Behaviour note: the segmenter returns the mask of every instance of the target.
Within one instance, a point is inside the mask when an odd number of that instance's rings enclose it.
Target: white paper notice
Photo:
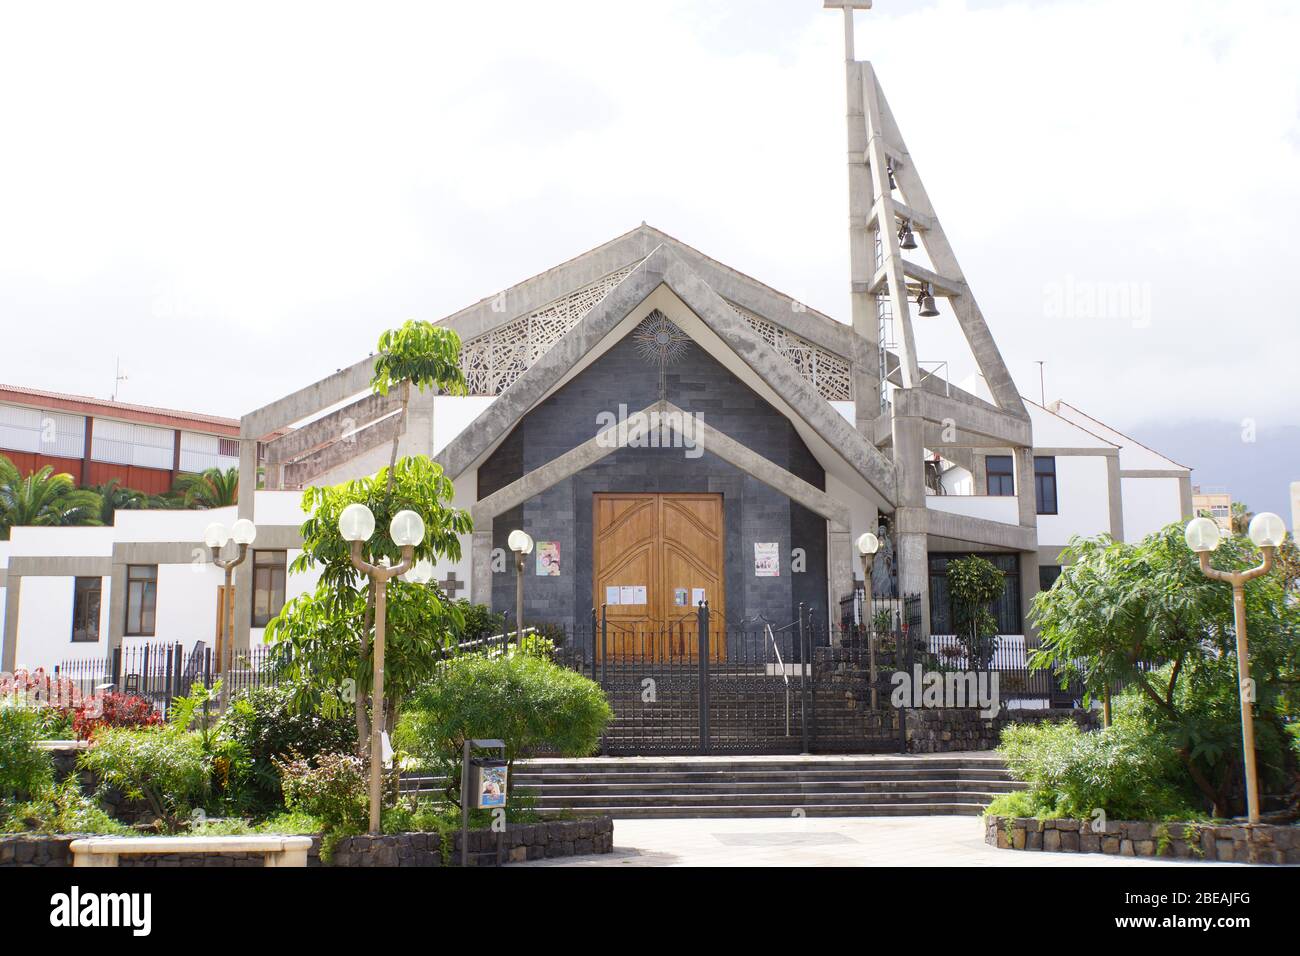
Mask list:
[[[705,588],[693,588],[691,600],[692,606],[699,607],[697,606],[706,600],[705,592]]]
[[[632,605],[636,603],[635,599],[635,588],[631,586],[620,586],[620,598],[618,603],[622,605]]]
[[[635,594],[633,603],[637,605],[646,605],[648,600],[647,595],[647,586],[635,586]]]
[[[616,586],[606,588],[605,604],[610,605],[618,605],[621,603],[620,598],[620,588]]]

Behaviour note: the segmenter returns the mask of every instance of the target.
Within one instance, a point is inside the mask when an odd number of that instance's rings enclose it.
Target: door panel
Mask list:
[[[701,588],[720,622],[725,609],[723,565],[723,512],[720,494],[596,494],[593,501],[595,546],[593,594],[596,604],[606,604],[607,651],[611,656],[653,658],[692,657],[698,654],[694,592]],[[606,588],[645,587],[645,603],[608,603]],[[726,651],[716,636],[711,643],[711,656],[722,659]]]

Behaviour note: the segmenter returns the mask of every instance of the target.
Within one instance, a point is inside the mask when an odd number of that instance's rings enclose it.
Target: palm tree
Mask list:
[[[1245,503],[1232,501],[1230,510],[1232,534],[1246,535],[1250,523],[1254,516]]]
[[[99,518],[101,523],[106,526],[114,523],[116,511],[146,509],[154,506],[154,499],[145,493],[123,486],[118,479],[112,478],[97,486],[89,486],[85,489],[97,493],[101,499]]]
[[[44,526],[99,525],[102,502],[97,492],[77,488],[71,475],[64,473],[55,473],[52,466],[45,466],[24,478],[8,458],[0,455],[0,539],[8,539],[10,528],[20,526]]]
[[[238,468],[231,468],[224,472],[217,468],[210,468],[198,474],[183,474],[178,476],[174,482],[173,493],[179,496],[186,508],[201,509],[218,508],[232,506],[238,502],[239,478]]]

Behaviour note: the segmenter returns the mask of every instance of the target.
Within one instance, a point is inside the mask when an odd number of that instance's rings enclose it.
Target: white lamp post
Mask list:
[[[873,711],[877,708],[878,700],[877,679],[875,657],[875,642],[874,623],[872,619],[872,572],[875,556],[879,549],[879,540],[875,534],[868,532],[863,534],[857,539],[856,546],[862,562],[864,579],[863,621],[868,636],[869,652],[869,663],[871,686],[871,704]]]
[[[1244,583],[1267,573],[1272,569],[1276,549],[1285,539],[1286,530],[1281,518],[1271,513],[1261,513],[1252,520],[1248,529],[1250,540],[1262,550],[1263,560],[1259,566],[1243,571],[1221,571],[1210,566],[1210,556],[1220,542],[1220,529],[1212,519],[1197,517],[1187,524],[1185,539],[1190,549],[1197,553],[1201,570],[1209,578],[1230,583],[1233,589],[1234,617],[1248,811],[1248,822],[1260,823],[1260,812],[1253,725],[1254,686],[1250,679],[1244,594]]]
[[[205,529],[204,540],[210,551],[212,563],[225,572],[225,588],[222,594],[222,601],[230,602],[233,572],[246,559],[249,548],[256,538],[257,530],[253,522],[247,519],[238,519],[229,531],[219,522],[212,523]],[[234,634],[232,613],[228,613],[230,606],[228,602],[217,619],[215,640],[216,674],[221,676],[226,655],[233,649]],[[237,556],[232,559],[222,559],[221,552],[231,539],[239,546]]]
[[[516,590],[516,623],[517,645],[521,645],[523,637],[523,582],[526,556],[532,552],[534,547],[534,542],[530,535],[520,529],[511,532],[508,538],[508,545],[515,554],[515,562],[517,575]]]
[[[347,506],[340,515],[338,524],[341,535],[351,545],[351,560],[354,567],[369,576],[375,601],[372,707],[370,745],[369,790],[369,828],[372,835],[381,833],[381,819],[384,706],[383,694],[387,581],[414,569],[414,547],[423,541],[425,534],[424,520],[417,513],[407,510],[398,513],[390,522],[389,534],[393,542],[401,548],[401,560],[395,565],[371,564],[364,559],[363,547],[375,531],[375,517],[368,507],[358,503]],[[423,568],[416,572],[417,577],[424,574]]]

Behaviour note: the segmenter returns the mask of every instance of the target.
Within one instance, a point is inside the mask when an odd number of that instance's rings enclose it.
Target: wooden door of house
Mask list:
[[[606,607],[606,652],[615,657],[635,657],[661,660],[698,657],[697,607],[700,600],[708,600],[715,623],[710,628],[710,657],[721,660],[724,655],[724,526],[721,494],[599,493],[594,496],[594,601]]]

